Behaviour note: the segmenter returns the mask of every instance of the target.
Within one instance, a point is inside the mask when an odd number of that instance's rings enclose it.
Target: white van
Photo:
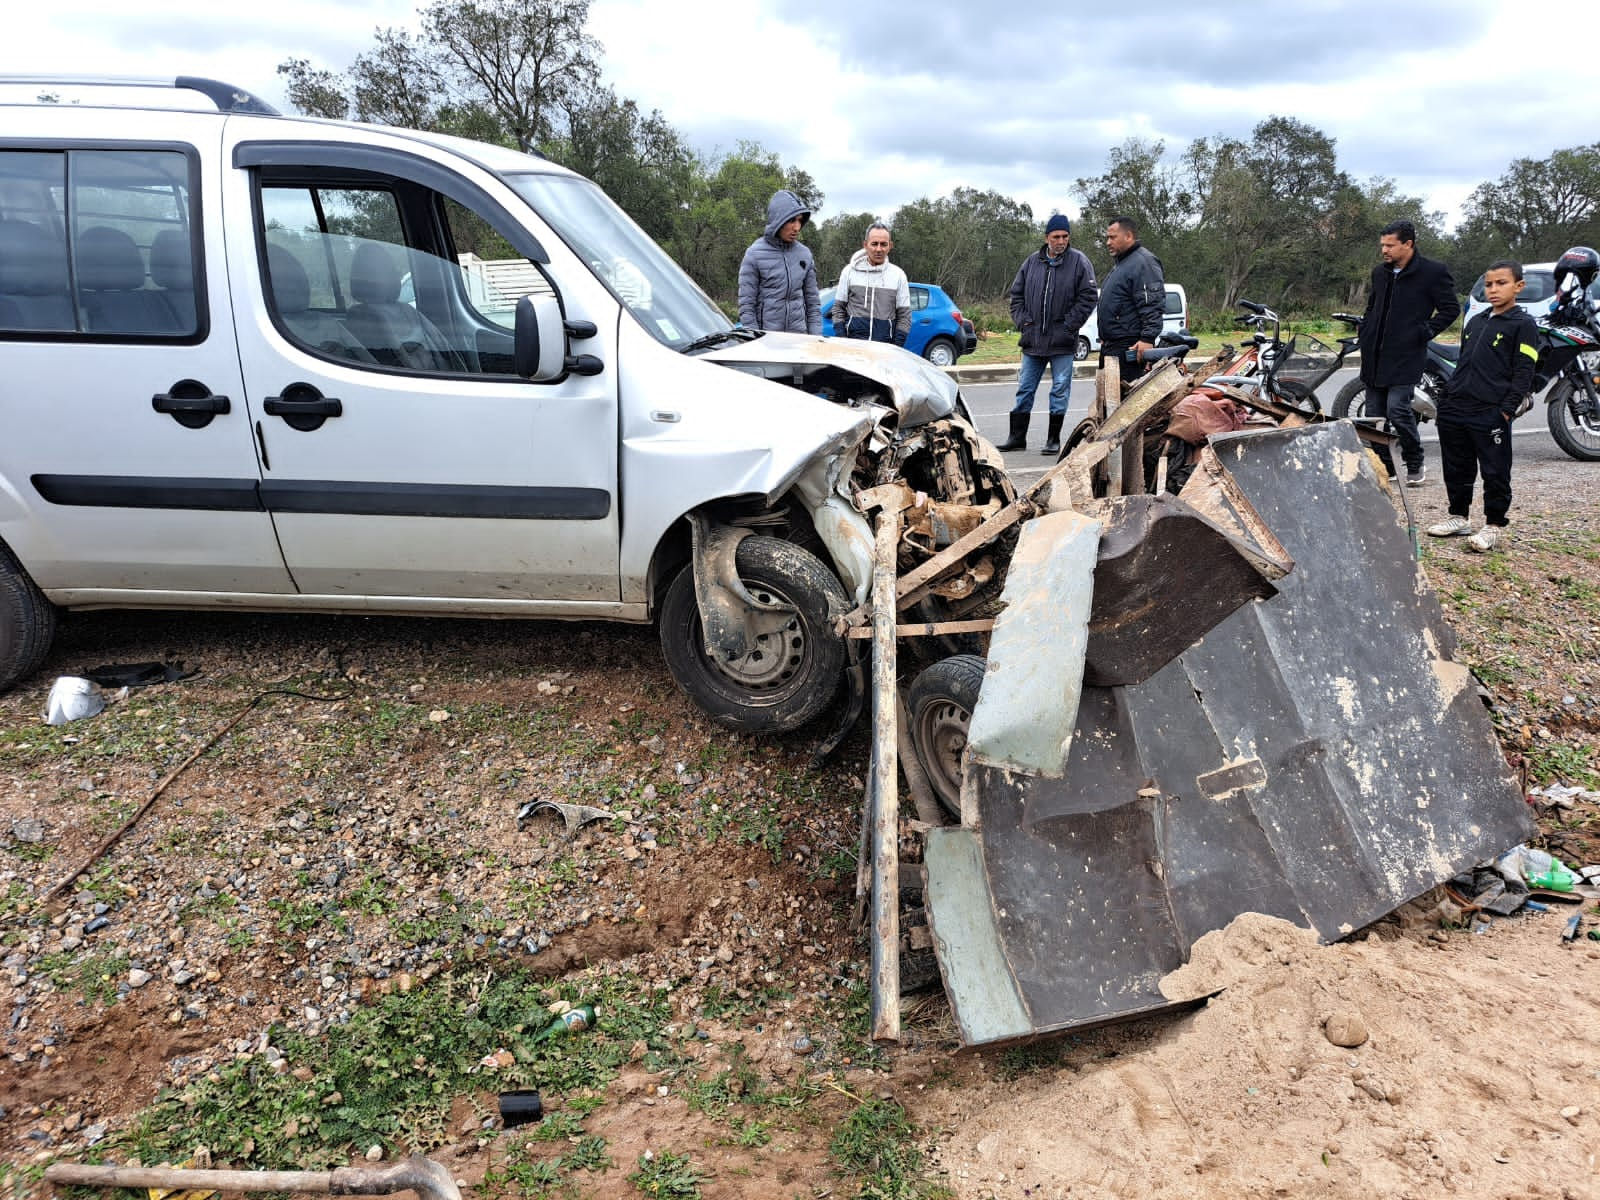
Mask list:
[[[0,77],[0,350],[6,365],[0,423],[0,689],[43,664],[59,610],[129,607],[659,620],[664,654],[681,688],[719,722],[743,730],[790,729],[820,714],[835,694],[849,654],[835,618],[868,595],[873,536],[856,489],[896,481],[941,500],[986,507],[1012,497],[1001,458],[968,424],[955,386],[941,371],[893,346],[740,330],[596,185],[550,162],[499,147],[415,131],[282,117],[241,89],[193,77],[136,83],[206,97],[206,112],[120,103],[130,81]],[[45,85],[64,102],[35,102]]]
[[[1167,283],[1165,287],[1163,318],[1163,332],[1169,333],[1187,329],[1188,311],[1186,292],[1182,285]],[[1092,311],[1081,330],[1075,353],[1075,359],[1081,361],[1099,350],[1100,341],[1096,311]]]

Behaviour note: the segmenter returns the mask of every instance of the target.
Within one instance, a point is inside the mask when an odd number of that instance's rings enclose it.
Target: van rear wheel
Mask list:
[[[846,643],[832,629],[834,615],[849,608],[848,598],[836,577],[816,556],[791,542],[751,535],[739,543],[735,561],[739,578],[751,595],[777,618],[776,627],[760,635],[746,653],[730,661],[715,660],[706,650],[691,566],[682,570],[669,586],[660,612],[660,637],[666,663],[680,689],[718,725],[741,732],[775,733],[796,729],[819,716],[836,694],[846,661]]]
[[[0,543],[0,692],[4,692],[36,671],[45,659],[53,640],[56,623],[56,612],[6,547]]]

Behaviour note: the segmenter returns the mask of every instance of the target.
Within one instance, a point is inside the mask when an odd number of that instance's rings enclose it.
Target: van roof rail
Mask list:
[[[278,110],[249,91],[224,82],[197,76],[154,77],[23,74],[0,74],[0,85],[52,86],[59,85],[172,89],[198,92],[212,101],[221,112],[244,113],[274,116],[281,115]]]

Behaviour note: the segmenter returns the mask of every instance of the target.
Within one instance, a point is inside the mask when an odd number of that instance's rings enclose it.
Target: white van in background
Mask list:
[[[1188,309],[1186,291],[1182,285],[1167,282],[1163,318],[1163,332],[1173,332],[1188,327]],[[1086,359],[1090,354],[1098,351],[1100,343],[1096,311],[1092,313],[1081,329],[1074,357],[1080,361]]]

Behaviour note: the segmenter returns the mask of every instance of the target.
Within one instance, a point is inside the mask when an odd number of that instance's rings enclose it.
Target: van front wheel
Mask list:
[[[42,663],[49,650],[55,631],[55,609],[44,597],[6,547],[0,543],[0,692],[4,692],[33,673]]]
[[[746,652],[731,660],[714,659],[706,650],[691,567],[684,568],[669,586],[660,613],[660,635],[666,664],[681,690],[720,726],[742,732],[774,733],[796,729],[820,715],[837,692],[846,660],[845,642],[831,628],[834,614],[849,608],[848,598],[836,577],[815,555],[791,543],[763,536],[748,536],[738,546],[735,560],[739,578],[752,596],[771,616]]]

